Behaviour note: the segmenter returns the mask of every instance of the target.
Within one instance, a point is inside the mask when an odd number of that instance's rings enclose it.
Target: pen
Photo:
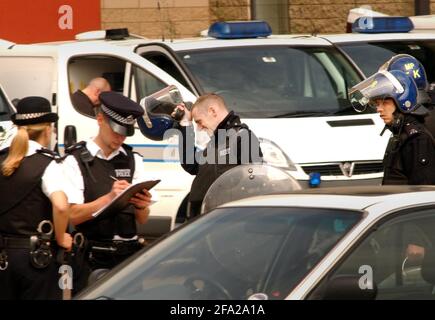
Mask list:
[[[120,181],[118,179],[110,175],[111,176],[109,177],[115,181]]]

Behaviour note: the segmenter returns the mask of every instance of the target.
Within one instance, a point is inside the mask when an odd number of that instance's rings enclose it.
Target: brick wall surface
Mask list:
[[[151,38],[159,38],[163,35],[167,38],[179,38],[197,36],[214,21],[233,20],[251,20],[250,11],[251,0],[101,0],[101,16],[102,28],[128,27],[130,32]],[[350,9],[364,5],[369,5],[374,10],[393,15],[414,15],[414,0],[289,0],[289,24],[291,33],[338,33],[345,32],[347,15]],[[435,0],[430,0],[431,12],[435,14]]]

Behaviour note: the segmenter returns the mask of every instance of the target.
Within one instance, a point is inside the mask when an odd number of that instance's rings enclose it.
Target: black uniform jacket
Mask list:
[[[431,185],[435,184],[435,142],[433,136],[425,126],[422,118],[411,115],[406,115],[401,128],[398,132],[393,132],[393,136],[391,137],[386,150],[384,158],[384,176],[382,184],[387,185],[399,184],[418,185]]]
[[[194,145],[194,131],[192,126],[184,127],[179,128],[183,136],[180,139],[179,149],[181,164],[184,170],[191,174],[196,176],[192,184],[189,201],[193,202],[202,201],[207,191],[213,182],[221,175],[228,170],[240,164],[254,163],[258,163],[262,162],[262,154],[259,143],[257,138],[247,125],[241,123],[240,118],[231,111],[224,120],[219,124],[207,146],[204,150],[198,150]],[[224,136],[219,139],[219,135]]]

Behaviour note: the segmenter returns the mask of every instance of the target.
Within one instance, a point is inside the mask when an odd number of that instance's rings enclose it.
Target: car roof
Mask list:
[[[220,207],[252,207],[257,206],[284,207],[307,207],[345,209],[356,210],[364,210],[373,205],[383,202],[388,203],[393,206],[397,203],[397,206],[402,205],[404,201],[409,200],[409,204],[415,204],[419,202],[435,202],[435,186],[354,186],[350,187],[333,187],[314,189],[307,189],[295,191],[286,194],[258,196],[227,203]]]
[[[347,43],[369,41],[383,41],[406,40],[435,40],[435,33],[383,33],[373,34],[351,33],[347,33],[343,34],[330,34],[320,35],[318,36],[333,43]]]
[[[129,47],[135,47],[142,44],[152,44],[150,43],[164,44],[176,51],[211,48],[249,46],[254,46],[289,45],[314,46],[332,46],[329,42],[323,39],[313,36],[305,34],[297,35],[273,35],[266,38],[240,39],[219,39],[208,37],[200,37],[177,39],[172,40],[167,38],[164,42],[162,39],[146,39],[148,38],[138,39],[139,38],[120,40],[94,40],[70,41],[39,43],[38,45],[48,46],[51,45],[64,45],[84,43],[95,44],[108,44]]]

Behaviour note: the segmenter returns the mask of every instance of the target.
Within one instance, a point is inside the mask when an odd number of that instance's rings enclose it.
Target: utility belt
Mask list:
[[[42,220],[38,226],[37,230],[38,234],[30,236],[30,238],[10,237],[0,235],[0,271],[6,270],[8,266],[8,257],[7,253],[8,249],[28,249],[29,251],[30,261],[33,267],[40,269],[46,268],[52,261],[54,252],[57,250],[57,245],[53,239],[53,234],[54,228],[52,222],[48,220]]]

